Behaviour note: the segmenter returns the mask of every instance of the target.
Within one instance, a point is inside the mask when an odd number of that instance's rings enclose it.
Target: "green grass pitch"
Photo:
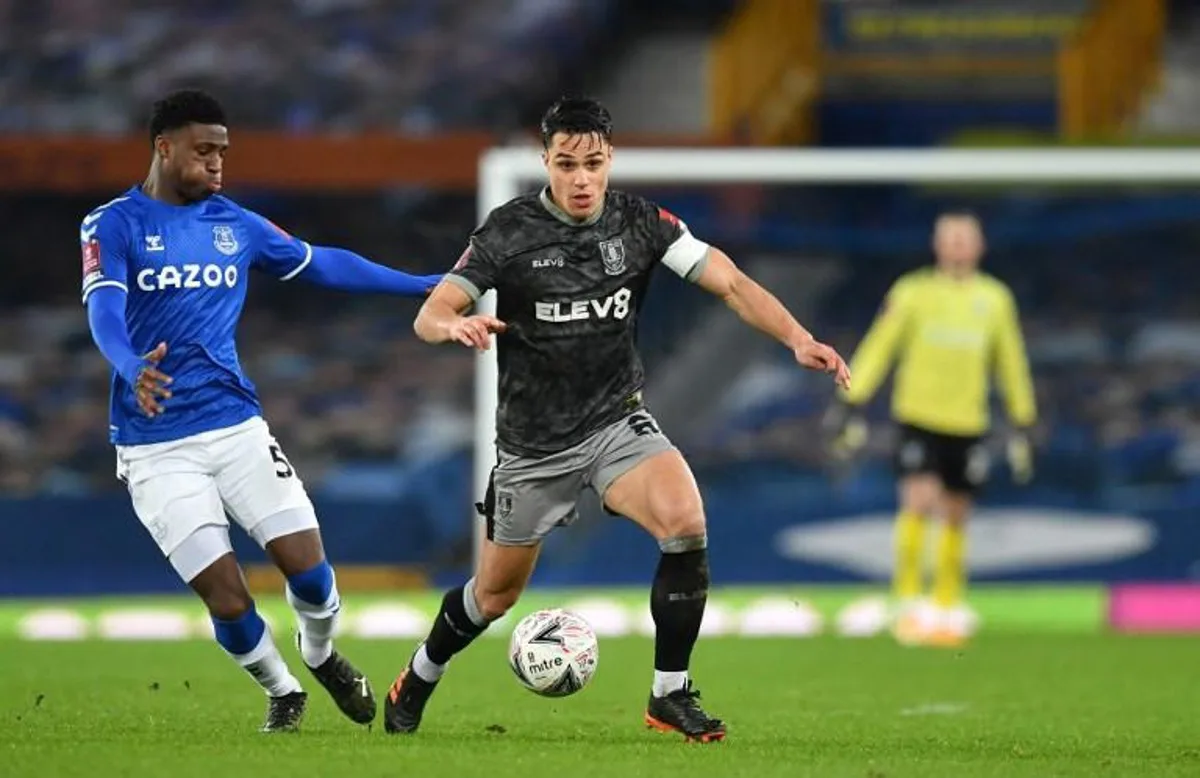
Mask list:
[[[541,699],[522,689],[507,669],[502,641],[483,641],[456,660],[416,737],[386,737],[378,721],[369,731],[342,719],[319,687],[301,675],[312,695],[303,733],[265,736],[256,732],[266,705],[260,692],[213,644],[202,641],[35,643],[0,640],[0,775],[10,778],[29,776],[216,776],[366,778],[373,776],[710,776],[858,778],[1034,776],[1200,776],[1200,665],[1195,638],[986,633],[964,650],[905,649],[888,640],[704,638],[697,650],[693,671],[707,706],[730,723],[725,743],[703,746],[645,730],[641,722],[653,651],[647,638],[603,639],[598,675],[584,692],[564,700]],[[412,647],[412,641],[344,640],[340,648],[371,675],[381,696]],[[297,672],[304,672],[293,648],[284,649]]]

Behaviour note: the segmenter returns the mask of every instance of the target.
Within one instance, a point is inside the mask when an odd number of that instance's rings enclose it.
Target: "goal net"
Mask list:
[[[1030,505],[1087,509],[1097,515],[1129,510],[1130,496],[1168,484],[1190,483],[1200,468],[1200,291],[1194,267],[1200,252],[1200,199],[1188,185],[1200,181],[1200,152],[1181,150],[915,150],[617,149],[611,185],[648,195],[678,214],[698,237],[721,247],[782,298],[806,325],[849,357],[897,275],[930,262],[929,234],[940,209],[968,207],[982,217],[990,248],[983,267],[1011,285],[1018,300],[1040,395],[1039,477],[1030,490],[1012,490],[1000,465],[976,532],[987,532],[989,515],[1027,529],[1028,538],[975,544],[969,558],[976,576],[1006,578],[1030,573],[1060,579],[1090,560],[1077,548],[1049,548],[1048,514]],[[824,377],[803,374],[785,352],[739,324],[733,315],[670,276],[647,298],[639,336],[647,345],[647,403],[696,468],[709,513],[711,531],[724,541],[722,569],[740,582],[883,580],[890,570],[890,527],[885,520],[893,500],[885,387],[872,406],[872,441],[862,461],[835,467],[824,454],[819,429],[833,389]],[[481,159],[479,218],[504,201],[543,184],[544,170],[536,149],[499,147]],[[496,362],[494,350],[477,357],[475,490],[482,495],[495,457]],[[590,530],[597,547],[578,569],[587,569],[602,554],[618,583],[629,545],[622,529]],[[1114,558],[1130,550],[1141,535],[1114,525],[1092,539]],[[647,569],[630,558],[629,571],[641,579]],[[495,304],[491,292],[480,304],[487,311]]]

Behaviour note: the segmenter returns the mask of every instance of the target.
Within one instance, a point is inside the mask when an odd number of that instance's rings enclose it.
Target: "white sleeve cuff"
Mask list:
[[[97,289],[105,287],[112,287],[117,288],[124,292],[128,293],[128,288],[124,283],[114,280],[101,280],[85,285],[82,291],[81,300],[85,305],[91,293]]]
[[[311,245],[307,242],[301,241],[305,247],[305,254],[304,258],[299,265],[285,275],[281,276],[279,280],[286,281],[291,280],[301,273],[310,263],[312,259],[313,250]]]
[[[661,259],[662,263],[682,278],[693,281],[699,276],[699,271],[703,269],[703,262],[707,258],[710,247],[707,243],[698,239],[685,229],[682,235],[671,244]]]

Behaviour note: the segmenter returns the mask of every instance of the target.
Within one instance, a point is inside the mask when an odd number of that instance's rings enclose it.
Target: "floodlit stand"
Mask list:
[[[616,183],[677,183],[714,184],[741,182],[777,184],[818,184],[993,183],[1026,184],[1067,183],[1079,184],[1200,183],[1200,151],[1180,149],[868,150],[835,150],[756,148],[670,149],[619,149],[614,159],[613,178]],[[544,178],[545,173],[538,148],[492,148],[481,157],[477,206],[480,224],[492,209],[519,195],[525,187]],[[474,500],[483,497],[496,458],[494,445],[498,368],[494,348],[476,357],[475,410]],[[476,305],[479,313],[495,314],[495,292],[487,292]],[[483,536],[483,524],[476,522],[476,555]],[[696,231],[703,238],[702,224]]]

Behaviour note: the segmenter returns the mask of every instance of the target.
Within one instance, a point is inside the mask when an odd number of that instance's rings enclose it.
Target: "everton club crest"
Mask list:
[[[232,228],[227,225],[217,225],[213,227],[214,245],[217,250],[221,253],[228,256],[232,256],[237,253],[239,246],[235,235]]]
[[[626,258],[622,239],[618,237],[610,240],[600,241],[598,245],[606,274],[615,276],[624,273],[626,269]]]

